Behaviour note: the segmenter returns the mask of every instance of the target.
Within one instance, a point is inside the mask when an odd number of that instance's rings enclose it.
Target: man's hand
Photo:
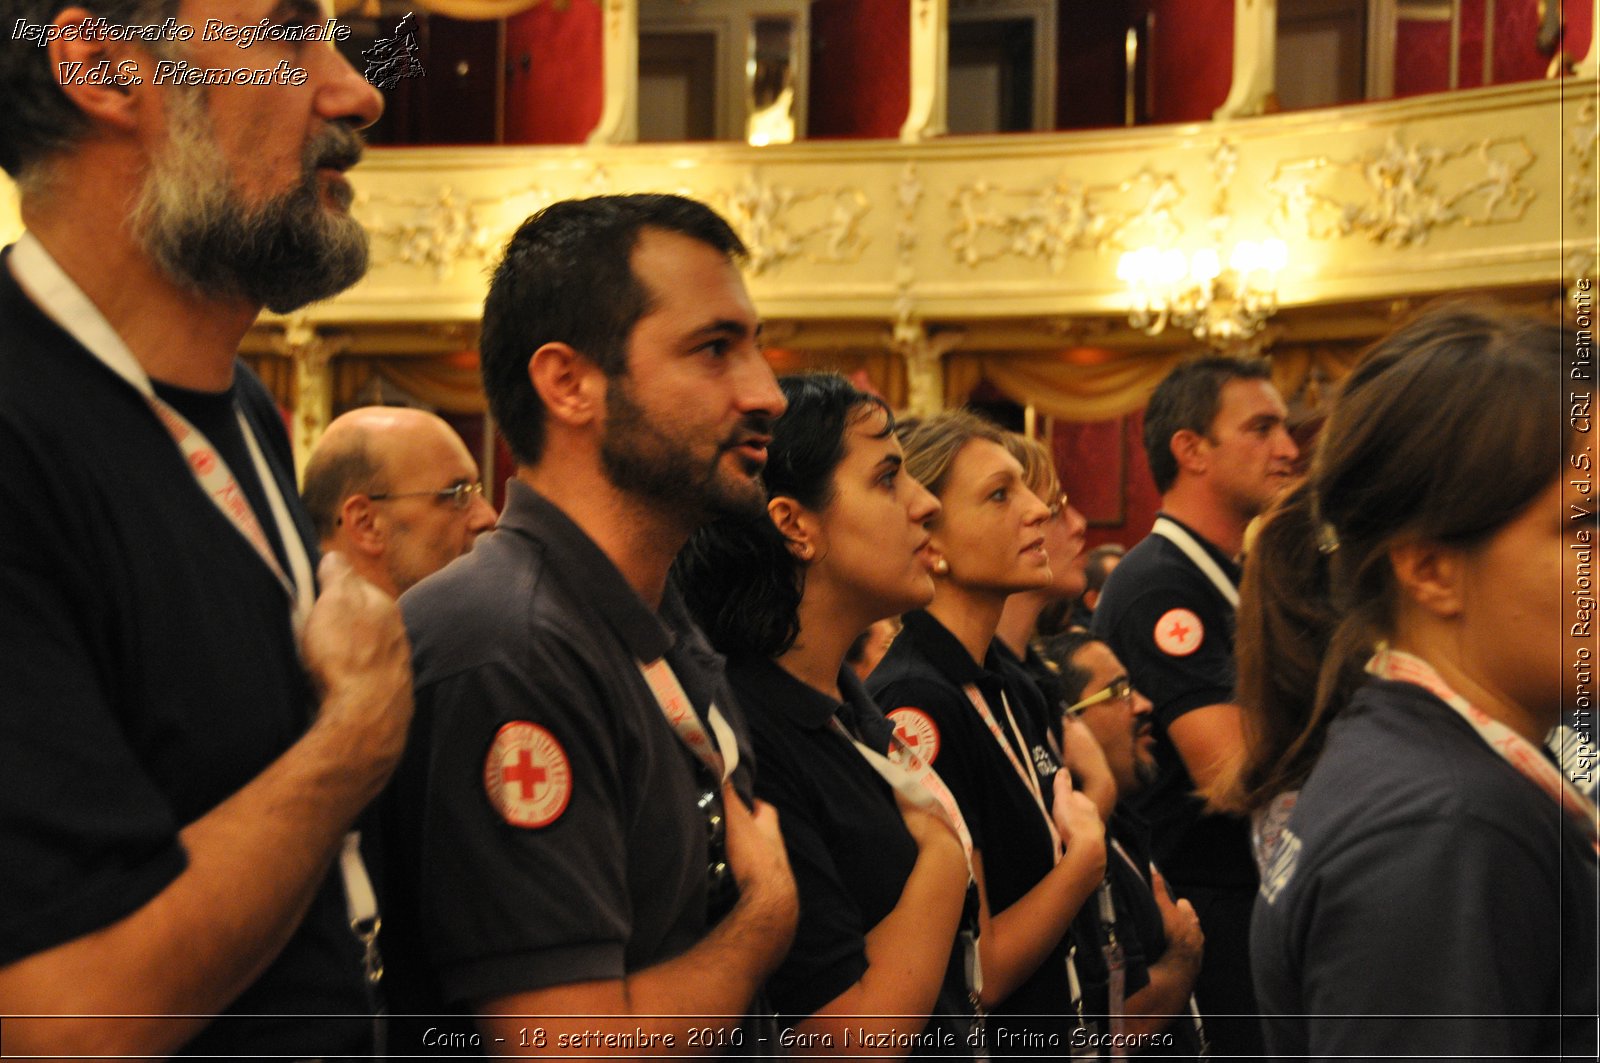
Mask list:
[[[387,595],[358,575],[339,552],[332,552],[323,557],[318,573],[322,589],[308,620],[302,642],[302,656],[322,696],[317,726],[349,735],[353,765],[365,763],[374,767],[380,787],[398,761],[403,749],[412,712],[410,647],[397,606]]]
[[[1204,937],[1199,920],[1190,902],[1186,899],[1172,900],[1165,878],[1152,864],[1151,868],[1153,879],[1152,889],[1162,918],[1163,930],[1167,940],[1167,950],[1160,959],[1179,959],[1198,971],[1203,954]]]
[[[1052,815],[1055,824],[1067,849],[1097,847],[1100,855],[1099,862],[1103,867],[1105,856],[1105,825],[1093,801],[1084,794],[1073,789],[1069,772],[1056,772],[1053,784],[1054,788]]]
[[[1093,801],[1103,820],[1109,818],[1118,800],[1117,788],[1102,748],[1092,732],[1082,720],[1075,717],[1063,717],[1061,725],[1061,742],[1064,764],[1077,782],[1078,788]]]
[[[798,895],[778,821],[778,812],[771,806],[757,799],[753,810],[748,809],[729,781],[723,787],[726,845],[729,865],[740,888],[740,906],[750,908],[752,916],[759,914],[774,935],[783,938],[785,951],[793,933],[798,915]]]

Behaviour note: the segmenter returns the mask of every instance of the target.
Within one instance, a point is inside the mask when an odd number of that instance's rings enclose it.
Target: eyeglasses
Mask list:
[[[368,499],[375,501],[379,501],[410,497],[433,497],[440,500],[449,500],[457,511],[463,511],[469,508],[475,496],[483,496],[483,484],[476,482],[457,484],[447,488],[436,490],[369,494]]]
[[[1053,520],[1062,516],[1069,506],[1069,496],[1063,492],[1053,501],[1048,505],[1049,518]]]
[[[1068,716],[1077,716],[1088,708],[1104,702],[1131,698],[1134,692],[1130,681],[1125,675],[1114,680],[1104,689],[1066,708],[1063,713]]]

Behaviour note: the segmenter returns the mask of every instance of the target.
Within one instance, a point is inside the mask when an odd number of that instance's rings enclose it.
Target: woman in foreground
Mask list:
[[[1569,351],[1558,328],[1453,304],[1436,309],[1381,341],[1344,384],[1323,433],[1309,477],[1265,524],[1248,561],[1239,628],[1240,685],[1253,743],[1246,764],[1219,804],[1256,813],[1262,882],[1252,928],[1252,955],[1269,1050],[1275,1057],[1554,1056],[1596,1057],[1596,812],[1545,756],[1541,745],[1577,692],[1575,660],[1590,660],[1595,641],[1576,612],[1571,565],[1594,543],[1594,503],[1580,485],[1592,481],[1593,439],[1586,424],[1569,419]]]
[[[768,513],[754,522],[729,519],[701,529],[681,554],[673,576],[712,644],[729,658],[728,676],[749,721],[758,762],[756,793],[777,808],[802,907],[794,945],[766,988],[798,1054],[970,1056],[969,960],[975,964],[976,905],[967,905],[969,875],[959,814],[932,772],[892,749],[891,729],[844,660],[853,640],[873,622],[925,604],[933,594],[924,524],[938,513],[939,503],[904,471],[889,409],[838,375],[818,374],[781,379],[789,410],[776,426],[767,464]],[[965,943],[957,936],[966,915]]]

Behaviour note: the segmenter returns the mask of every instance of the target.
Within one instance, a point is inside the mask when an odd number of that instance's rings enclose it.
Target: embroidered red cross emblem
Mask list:
[[[544,783],[547,777],[545,769],[532,765],[531,754],[527,749],[519,750],[517,763],[511,767],[503,769],[503,777],[506,782],[519,784],[521,798],[528,801],[533,795],[534,786]]]

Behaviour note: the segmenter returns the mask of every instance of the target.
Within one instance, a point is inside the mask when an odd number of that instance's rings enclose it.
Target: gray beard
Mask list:
[[[212,132],[201,88],[183,88],[168,97],[169,140],[153,158],[129,219],[132,235],[139,246],[175,284],[207,299],[246,300],[283,314],[348,288],[366,274],[369,238],[361,225],[346,213],[323,208],[316,169],[326,163],[352,164],[360,153],[361,138],[345,125],[328,125],[305,146],[301,181],[287,191],[253,208],[242,202]]]

